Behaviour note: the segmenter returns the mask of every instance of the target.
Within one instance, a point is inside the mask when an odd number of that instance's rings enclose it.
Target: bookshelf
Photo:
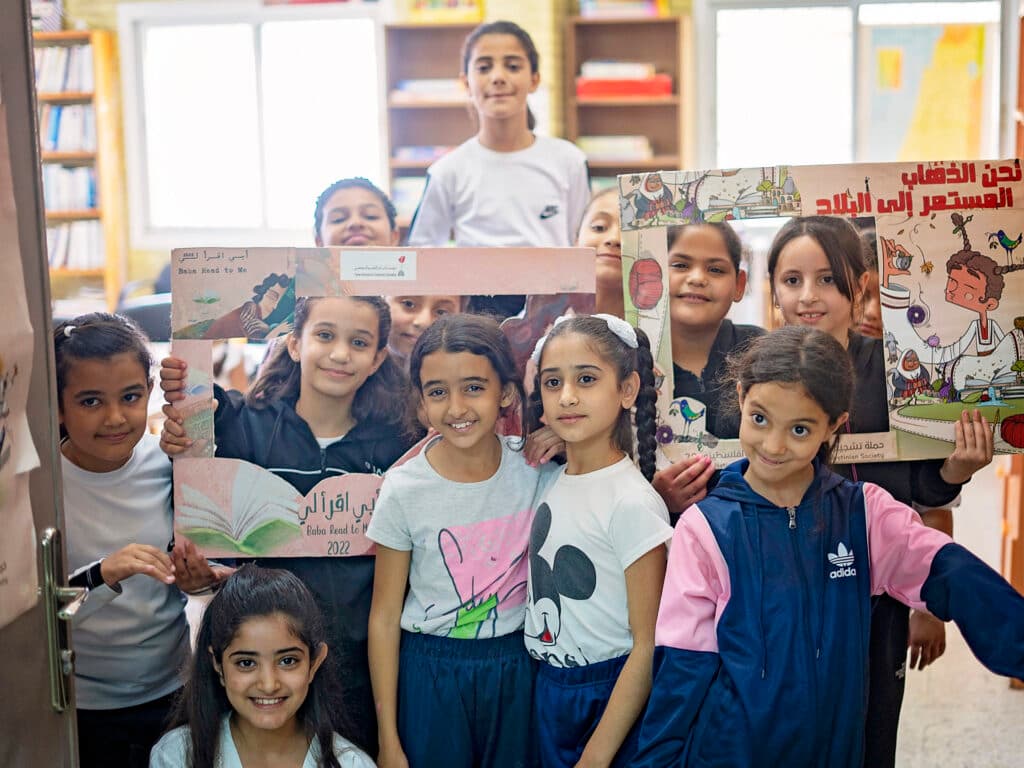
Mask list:
[[[405,234],[428,168],[444,149],[456,147],[477,132],[468,97],[438,81],[457,80],[460,73],[459,53],[464,39],[475,27],[474,23],[442,24],[397,23],[385,26],[385,75],[386,81],[390,193],[399,211],[399,225]]]
[[[119,159],[123,156],[119,93],[114,79],[116,50],[113,34],[106,31],[60,31],[34,33],[35,75],[48,253],[54,303],[91,292],[97,299],[92,308],[114,309],[123,283],[123,221],[124,201],[119,176]],[[74,311],[90,309],[87,298],[74,305]]]
[[[566,139],[582,144],[579,137],[606,136],[642,136],[650,140],[651,156],[594,157],[588,160],[593,177],[610,177],[635,171],[671,170],[685,168],[693,159],[692,139],[694,94],[692,77],[689,17],[682,16],[646,17],[619,18],[573,17],[566,20],[565,47],[564,115]],[[585,61],[637,61],[653,62],[657,74],[671,77],[671,93],[662,95],[577,96],[576,80]]]

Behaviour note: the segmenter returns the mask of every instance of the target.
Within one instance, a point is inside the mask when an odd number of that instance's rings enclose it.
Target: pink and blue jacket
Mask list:
[[[973,652],[992,672],[1017,677],[1024,676],[1024,599],[994,571],[944,534],[923,525],[916,513],[874,484],[852,482],[816,465],[815,478],[798,507],[780,508],[753,491],[742,476],[748,464],[744,459],[723,470],[719,483],[704,501],[686,511],[675,528],[657,624],[653,688],[640,731],[640,749],[632,766],[658,768],[673,766],[808,766],[861,768],[863,751],[871,596],[886,592],[907,605],[957,623]]]

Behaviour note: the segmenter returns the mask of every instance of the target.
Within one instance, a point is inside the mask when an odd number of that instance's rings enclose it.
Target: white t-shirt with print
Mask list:
[[[517,447],[521,438],[503,437],[500,466],[493,476],[481,482],[463,483],[446,480],[431,465],[427,456],[434,440],[416,457],[387,473],[366,536],[378,544],[397,550],[412,551],[408,591],[400,622],[405,631],[465,639],[501,637],[523,628],[527,575],[526,554],[535,503],[542,478],[553,473],[530,467]]]
[[[672,532],[665,503],[627,456],[617,463],[588,474],[568,475],[563,467],[536,509],[530,540],[530,578],[524,643],[532,657],[556,667],[582,666],[623,656],[632,649],[625,578],[625,569],[648,552],[670,540]]]

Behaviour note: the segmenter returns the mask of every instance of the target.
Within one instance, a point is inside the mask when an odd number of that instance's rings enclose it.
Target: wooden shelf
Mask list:
[[[43,163],[77,164],[81,165],[94,163],[96,160],[96,153],[88,152],[51,151],[51,152],[41,152],[41,159]]]
[[[84,103],[93,101],[95,95],[91,92],[69,92],[52,92],[48,93],[44,92],[37,93],[37,98],[40,102],[53,103]]]
[[[33,33],[33,40],[35,44],[88,44],[91,40],[91,32],[78,30],[63,30],[65,31],[47,32],[37,32]]]
[[[48,221],[72,221],[102,219],[102,211],[99,209],[80,209],[78,210],[66,210],[62,211],[54,210],[47,210],[45,214]]]
[[[96,199],[102,207],[89,209],[51,210],[45,212],[47,228],[80,221],[97,221],[102,232],[102,250],[88,259],[79,253],[80,263],[99,263],[104,266],[88,269],[69,269],[62,267],[49,270],[52,278],[89,279],[102,280],[109,310],[114,310],[124,279],[124,260],[126,233],[124,222],[126,213],[125,190],[119,158],[124,156],[121,123],[120,91],[116,78],[117,64],[116,36],[113,32],[98,30],[33,33],[33,43],[37,48],[54,47],[91,46],[93,68],[92,91],[37,92],[37,101],[41,104],[90,104],[96,139],[95,151],[51,151],[41,153],[41,163],[95,167]],[[55,289],[54,298],[62,297],[61,289]]]
[[[648,106],[678,106],[680,102],[679,95],[666,96],[608,97],[587,97],[570,99],[570,103],[574,103],[579,107],[625,107]]]
[[[103,267],[91,269],[69,269],[65,268],[51,269],[50,272],[51,277],[68,278],[100,278],[105,276],[106,271]]]
[[[644,171],[667,170],[676,170],[680,163],[680,158],[675,155],[657,155],[649,159],[637,160],[588,160],[588,165],[591,170],[600,170],[623,169],[627,173],[631,170]]]
[[[565,25],[564,113],[567,140],[576,141],[582,136],[606,136],[639,135],[648,137],[655,156],[648,160],[593,160],[588,163],[592,171],[628,173],[632,171],[673,170],[689,166],[693,155],[693,76],[689,18],[685,16],[596,18],[570,17]],[[669,76],[673,84],[673,94],[599,97],[577,97],[574,85],[585,61],[613,60],[638,59],[651,62],[656,72]],[[624,35],[629,39],[629,52],[622,49]]]

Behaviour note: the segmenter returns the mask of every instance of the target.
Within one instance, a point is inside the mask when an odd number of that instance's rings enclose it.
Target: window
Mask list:
[[[698,48],[698,71],[711,74],[701,82],[703,103],[698,110],[698,167],[715,167],[978,158],[999,155],[999,2],[991,0],[920,2],[863,2],[852,0],[695,0],[696,41],[708,41]]]
[[[125,4],[119,9],[122,49],[124,81],[132,246],[164,249],[193,244],[311,245],[314,199],[334,179],[363,175],[386,189],[383,104],[379,88],[382,40],[375,4],[323,7],[266,7],[243,4]]]

